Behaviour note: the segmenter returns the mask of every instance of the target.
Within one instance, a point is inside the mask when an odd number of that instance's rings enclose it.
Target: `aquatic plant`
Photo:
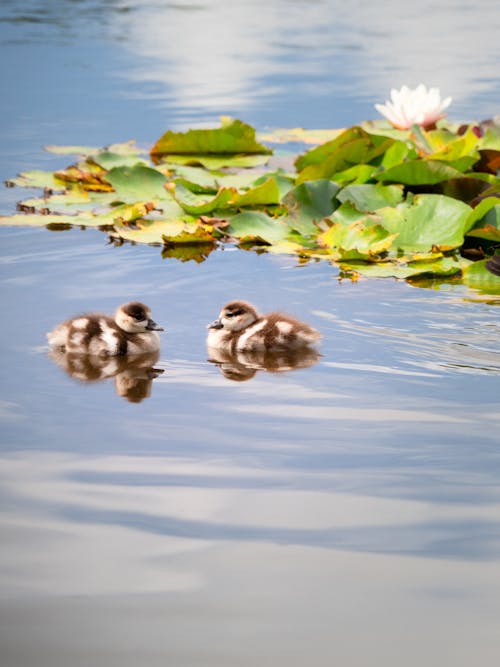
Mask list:
[[[427,88],[423,83],[413,90],[404,85],[400,90],[391,89],[391,100],[383,104],[375,104],[376,110],[390,121],[393,126],[398,129],[408,129],[413,125],[419,125],[426,129],[434,127],[437,121],[444,117],[444,111],[452,101],[451,97],[441,100],[439,88]]]
[[[114,244],[129,242],[161,245],[163,256],[201,262],[220,244],[235,244],[241,248],[296,255],[299,262],[326,260],[338,265],[342,276],[389,276],[414,280],[449,276],[490,293],[500,293],[500,278],[484,266],[500,247],[500,126],[492,121],[460,126],[440,120],[435,130],[416,126],[400,131],[384,120],[373,121],[342,130],[279,130],[257,137],[254,129],[238,120],[224,119],[220,128],[164,133],[148,153],[132,142],[100,148],[47,146],[52,153],[80,155],[77,162],[54,172],[30,171],[10,180],[7,184],[43,189],[43,195],[20,202],[18,214],[0,217],[1,225],[36,225],[61,229],[68,226],[97,227],[106,232]]]

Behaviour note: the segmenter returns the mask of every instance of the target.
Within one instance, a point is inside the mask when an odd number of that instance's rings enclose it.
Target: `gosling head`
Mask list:
[[[129,302],[119,307],[115,314],[115,322],[120,328],[128,333],[143,333],[149,331],[163,331],[163,328],[157,325],[151,317],[151,311],[149,307],[142,303],[138,302]]]
[[[258,313],[252,305],[243,301],[234,301],[225,305],[222,309],[217,319],[208,326],[208,328],[221,329],[237,332],[249,326],[259,318]]]

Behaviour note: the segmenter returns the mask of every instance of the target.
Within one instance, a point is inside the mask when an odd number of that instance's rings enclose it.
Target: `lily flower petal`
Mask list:
[[[432,127],[440,118],[444,117],[444,110],[450,105],[452,98],[448,97],[441,101],[439,88],[428,88],[423,84],[419,84],[416,89],[411,89],[404,85],[400,90],[390,89],[390,101],[386,101],[385,105],[375,104],[376,110],[385,117],[398,129],[408,129],[414,124],[427,128]]]

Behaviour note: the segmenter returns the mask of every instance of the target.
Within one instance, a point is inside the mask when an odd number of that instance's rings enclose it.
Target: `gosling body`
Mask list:
[[[114,319],[107,315],[96,313],[82,315],[68,320],[60,324],[47,334],[49,345],[66,353],[102,356],[113,356],[132,355],[156,352],[160,347],[160,339],[157,332],[164,330],[151,319],[151,310],[145,304],[138,302],[129,302],[119,307],[115,314]]]
[[[309,325],[281,312],[273,312],[263,315],[259,315],[254,306],[247,302],[241,301],[234,301],[225,305],[222,309],[217,320],[208,325],[207,347],[226,350],[233,353],[278,350],[292,350],[312,345],[320,340],[321,334]]]

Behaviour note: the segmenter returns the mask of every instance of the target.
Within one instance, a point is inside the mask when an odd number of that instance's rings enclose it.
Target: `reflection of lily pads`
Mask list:
[[[165,246],[162,251],[162,257],[165,259],[169,258],[179,260],[182,262],[193,261],[197,263],[200,263],[206,260],[208,256],[216,247],[216,243],[212,242],[210,243],[184,244],[173,244]]]

